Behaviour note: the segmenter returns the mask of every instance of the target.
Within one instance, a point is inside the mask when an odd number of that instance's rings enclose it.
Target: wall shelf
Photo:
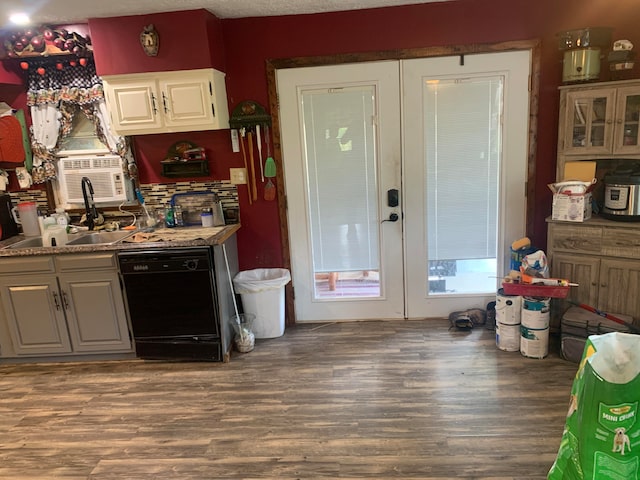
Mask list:
[[[181,161],[166,161],[161,162],[161,174],[165,177],[190,177],[209,176],[209,169],[208,162],[205,158],[200,160],[191,160],[183,162]]]

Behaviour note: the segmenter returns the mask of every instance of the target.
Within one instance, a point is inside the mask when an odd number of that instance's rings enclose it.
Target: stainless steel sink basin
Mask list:
[[[127,231],[115,231],[111,232],[101,231],[99,232],[93,232],[81,234],[75,238],[71,237],[67,244],[68,245],[99,245],[112,244],[122,240],[133,234],[135,232]]]
[[[36,248],[43,247],[43,242],[42,237],[38,236],[39,237],[29,237],[25,239],[10,245],[6,248],[12,249],[19,248]]]

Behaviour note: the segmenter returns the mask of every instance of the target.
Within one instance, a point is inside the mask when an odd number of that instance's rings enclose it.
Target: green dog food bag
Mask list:
[[[578,370],[572,386],[569,409],[557,457],[548,474],[547,480],[640,480],[640,428],[638,407],[640,402],[640,336],[617,332],[600,335],[593,335],[588,338]]]

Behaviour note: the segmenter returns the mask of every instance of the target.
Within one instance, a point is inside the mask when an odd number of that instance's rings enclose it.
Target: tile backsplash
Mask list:
[[[169,203],[174,193],[212,192],[217,194],[221,202],[225,217],[237,220],[239,207],[237,189],[236,185],[232,184],[228,181],[195,181],[157,184],[142,184],[140,187],[142,195],[148,208],[153,208],[163,206]],[[46,212],[48,208],[46,191],[34,189],[35,190],[23,190],[15,192],[10,192],[12,199],[12,203],[16,205],[21,202],[35,201],[40,210]]]
[[[183,182],[156,184],[141,184],[140,189],[147,208],[154,208],[168,204],[174,194],[179,193],[210,192],[217,194],[220,201],[226,218],[231,221],[238,221],[238,215],[239,207],[237,189],[236,185],[232,184],[228,181],[192,181],[188,182]]]

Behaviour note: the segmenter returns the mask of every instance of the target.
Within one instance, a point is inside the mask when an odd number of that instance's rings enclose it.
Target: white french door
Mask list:
[[[403,61],[404,149],[405,242],[407,254],[406,271],[407,317],[445,316],[454,311],[474,307],[484,308],[494,298],[499,278],[508,272],[511,242],[524,236],[526,228],[526,209],[525,186],[527,172],[530,51],[516,51],[500,53],[465,55],[463,65],[459,56]]]
[[[281,138],[287,199],[293,285],[297,321],[313,321],[442,317],[454,310],[483,306],[494,297],[498,279],[507,264],[510,242],[524,235],[526,156],[527,151],[529,51],[467,55],[463,65],[458,57],[379,62],[277,70],[277,85],[280,104]]]

